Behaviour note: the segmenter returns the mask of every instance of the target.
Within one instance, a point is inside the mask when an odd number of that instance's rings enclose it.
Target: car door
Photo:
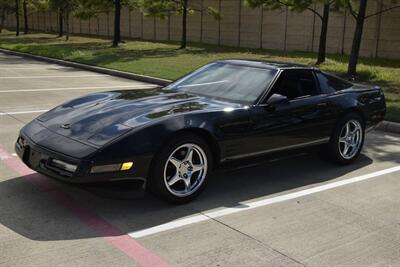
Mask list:
[[[301,69],[291,69],[282,71],[277,81],[263,102],[250,108],[250,117],[252,122],[251,131],[251,142],[249,142],[255,154],[283,149],[294,148],[307,145],[315,144],[326,141],[330,134],[330,129],[326,120],[331,118],[332,115],[330,109],[329,101],[326,94],[321,94],[319,87],[314,75],[313,70]],[[272,95],[279,96],[280,101],[269,102]]]

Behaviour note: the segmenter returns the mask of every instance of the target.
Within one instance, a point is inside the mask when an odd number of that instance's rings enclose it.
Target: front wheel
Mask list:
[[[184,203],[190,201],[199,195],[205,187],[208,175],[211,169],[212,159],[211,152],[206,142],[201,138],[194,135],[183,135],[169,142],[156,157],[154,161],[153,168],[149,183],[150,189],[158,196],[175,203]]]
[[[348,164],[352,162],[357,159],[361,151],[363,146],[365,133],[363,121],[359,115],[355,114],[349,114],[341,119],[338,123],[331,137],[329,145],[330,154],[332,159],[338,163],[343,164]]]

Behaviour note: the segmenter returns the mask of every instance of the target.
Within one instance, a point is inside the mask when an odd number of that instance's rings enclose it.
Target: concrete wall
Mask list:
[[[188,19],[188,31],[187,35],[189,41],[240,47],[259,48],[292,51],[317,51],[321,24],[320,19],[309,10],[302,13],[291,12],[285,9],[272,11],[264,10],[260,8],[252,9],[243,4],[243,0],[190,0],[191,6],[198,10],[211,6],[221,12],[222,21],[217,21],[205,11],[192,13]],[[371,57],[394,58],[400,58],[400,9],[395,9],[385,13],[368,18],[365,24],[362,44],[360,52],[362,56]],[[181,34],[181,17],[173,13],[165,19],[147,17],[136,10],[123,9],[121,21],[121,35],[126,38],[138,38],[146,40],[172,40],[179,41]],[[327,49],[328,53],[343,53],[348,54],[351,48],[355,21],[348,11],[338,13],[331,13],[328,32]],[[71,18],[71,29],[72,33],[91,34],[111,37],[113,30],[113,13],[105,13],[89,20],[83,20],[76,18]],[[49,32],[57,31],[57,14],[53,12],[39,12],[29,15],[30,26],[33,30]],[[389,7],[394,3],[390,0],[369,0],[367,15]],[[15,26],[15,17],[10,15],[6,21],[6,26],[11,27]]]

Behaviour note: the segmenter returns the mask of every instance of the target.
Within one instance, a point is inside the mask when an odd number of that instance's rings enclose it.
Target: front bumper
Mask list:
[[[140,180],[144,183],[146,179],[148,170],[152,158],[145,156],[140,156],[130,159],[134,161],[134,167],[128,171],[123,171],[93,174],[90,171],[94,163],[93,157],[79,158],[73,157],[61,152],[55,151],[35,142],[30,138],[29,133],[24,133],[22,130],[15,145],[15,151],[19,158],[29,167],[34,170],[47,176],[71,183],[91,183],[120,180]],[[78,167],[73,172],[60,168],[59,165],[53,163],[53,160],[58,160]],[[49,131],[47,135],[58,135]],[[109,163],[115,163],[116,159],[114,157],[113,162],[107,162]],[[74,141],[68,138],[68,142],[74,142]],[[100,164],[108,164],[104,162]]]

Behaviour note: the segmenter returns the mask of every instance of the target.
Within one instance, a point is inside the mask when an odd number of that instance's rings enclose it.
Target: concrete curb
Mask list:
[[[400,134],[400,123],[393,122],[387,121],[383,121],[382,124],[381,122],[377,128],[377,129],[382,131],[394,133]]]
[[[74,62],[40,56],[27,53],[14,51],[2,48],[0,48],[0,52],[11,55],[24,57],[46,62],[53,63],[65,66],[72,67],[99,73],[111,75],[115,76],[144,82],[151,83],[163,86],[165,86],[172,82],[169,80],[154,77],[132,73],[123,71],[116,70],[100,67],[90,65]]]
[[[3,53],[18,56],[30,58],[46,62],[53,63],[70,67],[73,67],[85,70],[111,75],[143,82],[151,83],[163,86],[167,85],[172,82],[169,80],[154,77],[132,73],[100,67],[85,64],[74,62],[57,59],[34,55],[32,54],[14,51],[6,49],[0,48],[0,52]],[[383,121],[377,128],[378,130],[400,134],[400,123],[391,122],[387,121]]]

